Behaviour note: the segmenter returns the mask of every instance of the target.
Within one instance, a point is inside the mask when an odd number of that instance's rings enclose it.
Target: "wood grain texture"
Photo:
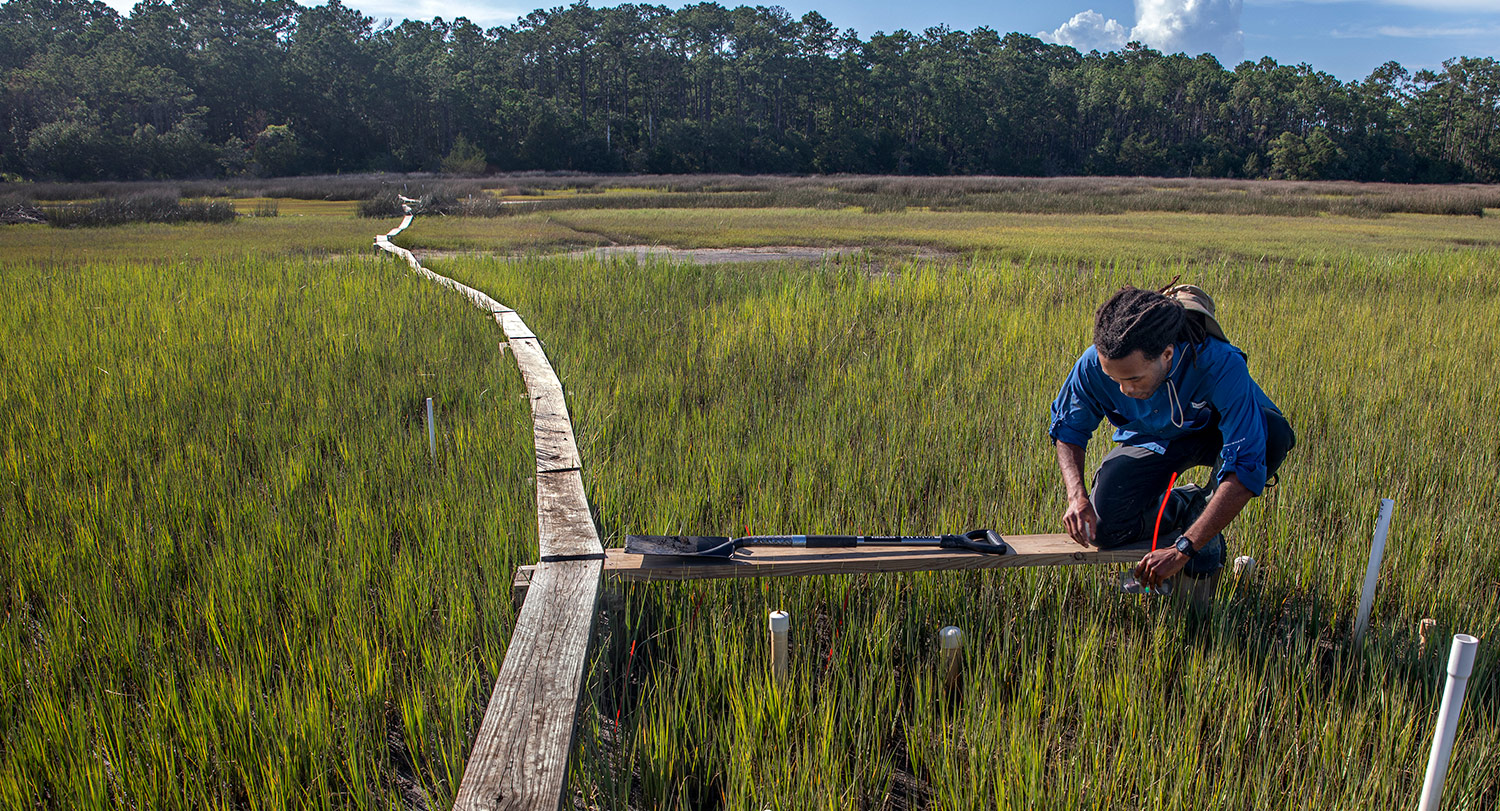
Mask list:
[[[882,547],[843,549],[815,549],[784,547],[753,547],[738,549],[732,558],[725,560],[633,555],[621,549],[606,549],[605,577],[627,580],[674,580],[893,572],[910,572],[1137,562],[1147,550],[1137,547],[1100,550],[1095,547],[1080,547],[1064,534],[1039,535],[1005,536],[1014,551],[1010,554],[996,555],[928,548],[907,550]]]
[[[560,389],[544,389],[534,393],[531,399],[536,468],[540,472],[582,467],[581,455],[578,449],[571,421]]]
[[[602,560],[541,563],[534,569],[529,588],[453,806],[462,811],[552,811],[560,807],[593,624],[596,614]]]
[[[559,557],[572,557],[603,554],[603,549],[588,504],[580,470],[570,470],[536,474],[539,542],[540,560]]]
[[[562,391],[561,383],[547,358],[539,340],[533,338],[509,339],[509,344],[529,390],[534,394],[545,388],[555,388],[558,392]]]
[[[536,339],[513,339],[508,343],[521,371],[531,399],[534,423],[534,441],[537,471],[546,471],[582,467],[582,461],[569,415],[562,386]]]
[[[507,310],[495,316],[497,321],[509,339],[513,340],[527,338],[536,338],[536,336],[519,315],[513,310]]]

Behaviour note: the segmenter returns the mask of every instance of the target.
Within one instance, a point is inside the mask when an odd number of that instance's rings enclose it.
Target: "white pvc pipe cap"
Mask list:
[[[949,625],[942,628],[939,633],[941,648],[945,650],[959,648],[962,644],[962,631],[958,627]]]
[[[1465,634],[1456,634],[1453,639],[1448,666],[1448,674],[1458,678],[1467,678],[1471,675],[1478,645],[1478,639],[1471,635]]]
[[[788,632],[790,625],[790,614],[785,611],[777,610],[769,613],[769,630],[774,633],[783,632]]]

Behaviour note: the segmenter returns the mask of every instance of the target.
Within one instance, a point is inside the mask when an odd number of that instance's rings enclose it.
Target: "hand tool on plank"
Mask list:
[[[855,548],[859,547],[918,548],[935,548],[970,551],[988,554],[1006,554],[1011,550],[1001,535],[991,530],[979,529],[961,535],[921,536],[770,535],[741,537],[670,535],[629,535],[626,539],[625,551],[632,554],[716,558],[729,559],[737,549],[748,546],[784,546],[815,548]]]

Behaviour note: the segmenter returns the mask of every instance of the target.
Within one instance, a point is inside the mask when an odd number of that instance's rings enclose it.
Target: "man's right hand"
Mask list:
[[[1069,507],[1063,517],[1064,526],[1069,536],[1077,543],[1087,546],[1092,544],[1095,538],[1098,524],[1098,517],[1090,500],[1086,497],[1071,500]]]

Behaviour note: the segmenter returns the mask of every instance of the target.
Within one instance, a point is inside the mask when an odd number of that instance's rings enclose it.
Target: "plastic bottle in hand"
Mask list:
[[[1166,596],[1172,593],[1172,585],[1170,581],[1165,581],[1154,589],[1138,579],[1132,570],[1121,573],[1120,584],[1121,591],[1127,594],[1154,596]]]

